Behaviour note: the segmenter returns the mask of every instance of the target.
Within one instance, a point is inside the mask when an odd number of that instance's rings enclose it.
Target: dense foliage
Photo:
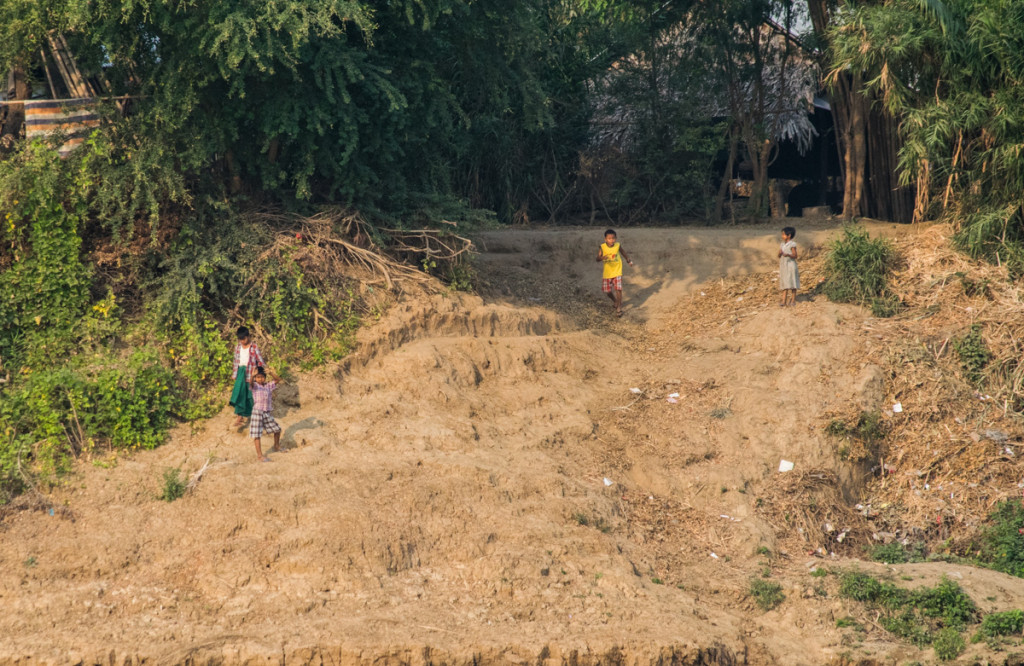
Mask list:
[[[50,97],[78,96],[71,88],[80,84],[105,101],[98,107],[106,121],[65,160],[52,149],[62,138],[30,142],[9,133],[0,144],[0,379],[0,499],[28,484],[55,480],[71,459],[98,446],[155,447],[172,421],[207,416],[221,405],[230,359],[230,328],[242,322],[253,325],[274,364],[314,364],[345,354],[361,315],[370,314],[363,289],[337,270],[325,270],[319,249],[296,233],[294,212],[310,214],[327,206],[356,208],[379,227],[418,227],[446,220],[471,225],[489,219],[488,208],[507,222],[554,216],[575,196],[579,156],[589,143],[593,78],[636,48],[639,37],[677,23],[690,3],[677,3],[655,16],[635,11],[631,3],[609,0],[458,0],[377,2],[346,0],[119,2],[112,0],[13,0],[0,4],[0,71]],[[387,235],[345,227],[320,231],[358,244]],[[71,53],[82,80],[55,74],[60,52]],[[470,273],[460,269],[447,276],[464,289]],[[12,114],[6,112],[0,132],[9,131]]]
[[[947,215],[959,225],[959,243],[971,254],[1006,263],[1019,275],[1024,269],[1024,202],[1020,194],[1024,186],[1024,163],[1019,152],[1024,139],[1024,57],[1024,4],[1010,0],[892,0],[882,3],[850,3],[834,29],[835,69],[864,72],[865,88],[880,97],[889,110],[902,119],[903,146],[899,156],[903,181],[918,186],[918,214]]]

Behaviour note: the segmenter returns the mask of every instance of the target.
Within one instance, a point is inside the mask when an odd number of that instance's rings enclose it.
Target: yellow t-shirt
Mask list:
[[[622,260],[620,253],[620,243],[616,242],[613,246],[609,247],[606,243],[602,243],[600,248],[604,259],[603,279],[608,279],[621,276],[623,271]]]

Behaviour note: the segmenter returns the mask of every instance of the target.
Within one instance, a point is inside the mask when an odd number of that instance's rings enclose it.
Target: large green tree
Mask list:
[[[948,215],[960,227],[960,240],[970,252],[1013,264],[1017,272],[1024,269],[1024,161],[1021,157],[1024,131],[1024,4],[1010,0],[890,0],[882,4],[849,5],[832,32],[835,71],[863,71],[864,90],[876,96],[891,114],[901,118],[902,147],[898,161],[902,183],[918,185],[918,215]]]

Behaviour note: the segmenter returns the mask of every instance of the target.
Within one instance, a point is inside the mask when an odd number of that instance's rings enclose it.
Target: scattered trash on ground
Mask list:
[[[793,470],[795,466],[793,462],[782,459],[780,462],[778,472],[788,472]]]
[[[998,429],[987,429],[982,432],[982,434],[985,438],[1001,444],[1007,442],[1009,439],[1009,435],[1005,431]]]

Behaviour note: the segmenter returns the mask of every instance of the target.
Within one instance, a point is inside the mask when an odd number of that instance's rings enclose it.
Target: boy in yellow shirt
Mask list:
[[[622,258],[626,260],[630,266],[634,265],[622,247],[617,241],[617,234],[612,228],[605,231],[605,242],[600,246],[596,261],[604,263],[602,286],[602,291],[607,294],[614,304],[616,316],[622,317]]]

